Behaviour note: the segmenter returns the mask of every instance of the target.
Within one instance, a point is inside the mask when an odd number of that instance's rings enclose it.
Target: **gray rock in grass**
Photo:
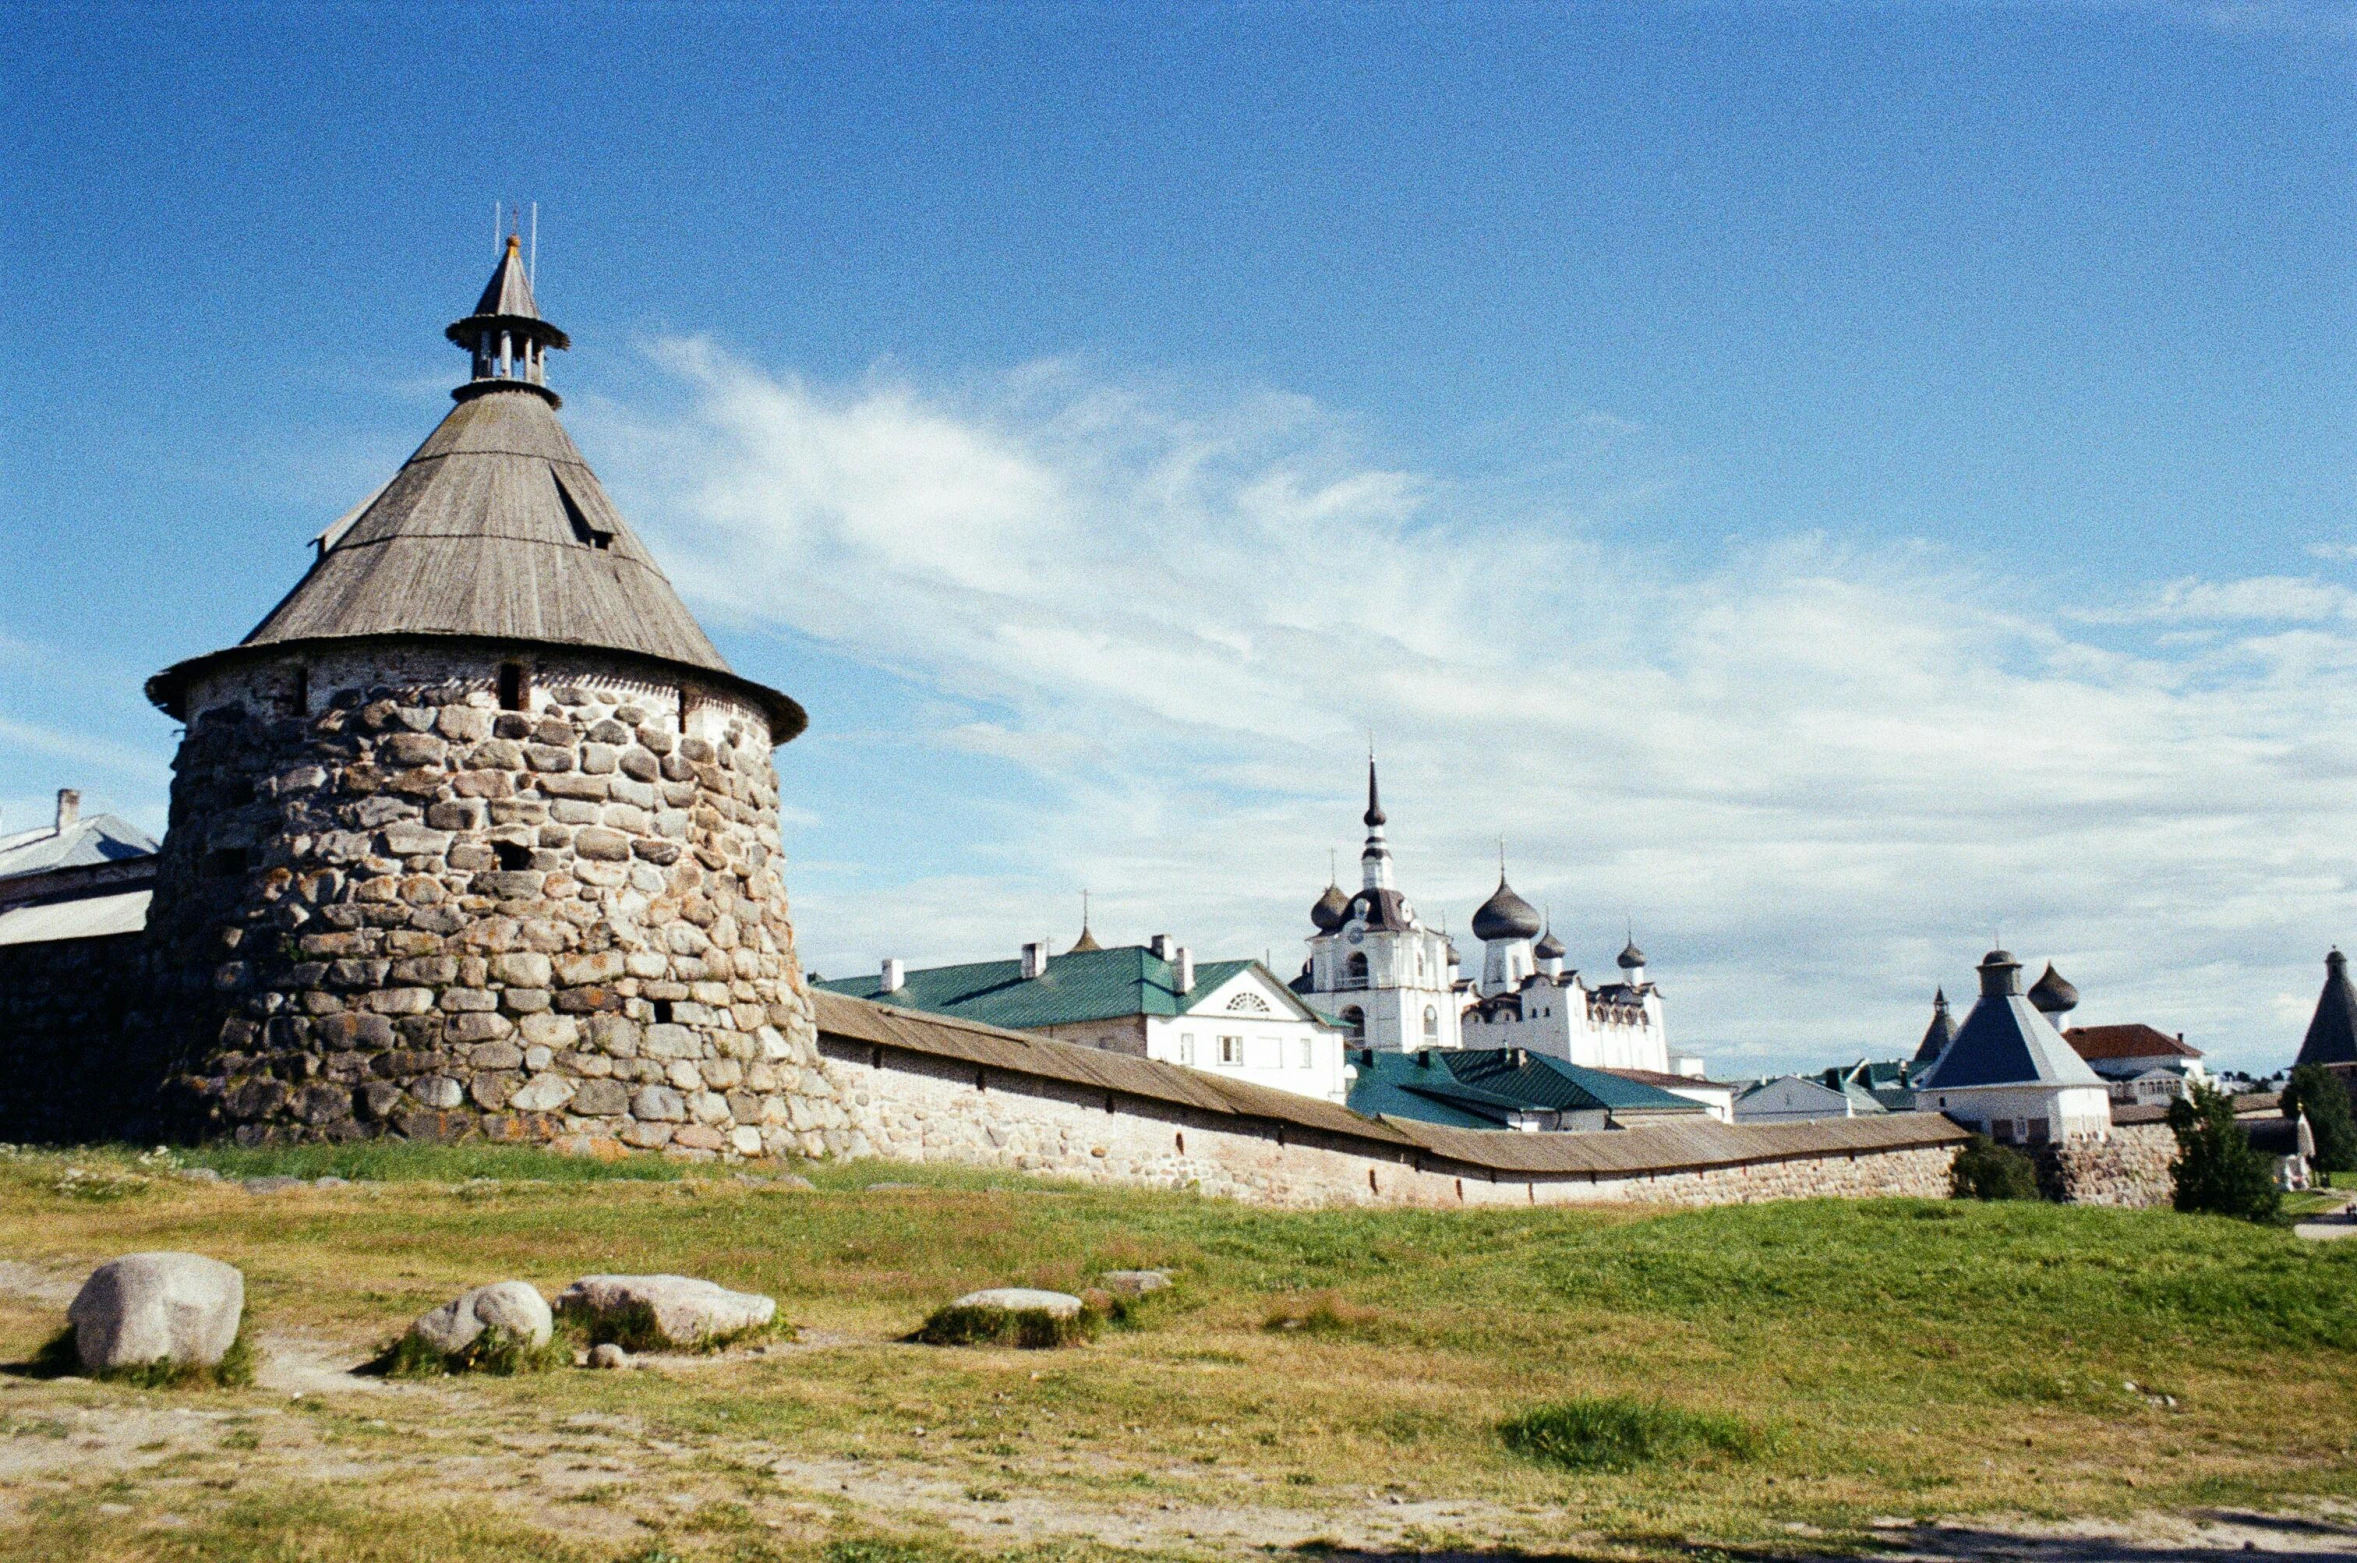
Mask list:
[[[243,1186],[247,1192],[254,1194],[272,1194],[310,1186],[305,1180],[285,1175],[273,1175],[243,1179]]]
[[[550,1306],[528,1282],[506,1281],[472,1289],[421,1316],[412,1327],[412,1333],[427,1346],[445,1354],[457,1353],[473,1343],[486,1329],[495,1327],[535,1348],[547,1344],[553,1333],[553,1320]]]
[[[123,1256],[95,1269],[68,1309],[80,1362],[90,1371],[141,1366],[165,1360],[178,1364],[217,1365],[235,1341],[242,1317],[243,1279],[238,1269],[204,1256],[175,1252],[148,1252]]]
[[[1075,1295],[1035,1288],[1008,1287],[980,1290],[957,1298],[952,1307],[992,1309],[1009,1313],[1043,1311],[1055,1319],[1076,1318],[1083,1306],[1082,1299]]]
[[[777,1314],[774,1300],[764,1295],[731,1291],[705,1280],[672,1275],[592,1275],[577,1280],[558,1298],[557,1311],[589,1321],[594,1329],[599,1322],[620,1323],[645,1310],[663,1343],[685,1346],[769,1324]]]
[[[629,1368],[632,1364],[630,1356],[621,1346],[610,1342],[597,1345],[590,1350],[587,1357],[587,1367],[599,1370],[617,1370]]]
[[[1104,1273],[1100,1278],[1100,1283],[1106,1291],[1125,1297],[1137,1298],[1169,1288],[1173,1285],[1171,1278],[1164,1272],[1151,1270],[1122,1270]]]

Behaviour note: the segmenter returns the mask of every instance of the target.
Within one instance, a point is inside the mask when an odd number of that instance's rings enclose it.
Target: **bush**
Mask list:
[[[2312,1167],[2321,1172],[2357,1172],[2357,1121],[2353,1119],[2348,1085],[2319,1064],[2306,1064],[2293,1070],[2279,1101],[2285,1118],[2304,1111],[2317,1145]]]
[[[1990,1201],[2037,1199],[2039,1195],[2035,1166],[2027,1155],[1997,1144],[1984,1135],[1974,1134],[1956,1157],[1951,1169],[1951,1191],[1954,1198]]]
[[[2169,1106],[2167,1121],[2177,1141],[2180,1153],[2170,1167],[2175,1186],[2174,1205],[2179,1212],[2219,1214],[2263,1223],[2275,1219],[2283,1198],[2266,1159],[2252,1147],[2247,1134],[2235,1120],[2231,1099],[2203,1085],[2195,1085],[2191,1097],[2178,1099]]]
[[[1659,1401],[1644,1402],[1625,1397],[1581,1398],[1535,1408],[1500,1424],[1499,1433],[1509,1449],[1530,1459],[1570,1470],[1626,1471],[1642,1464],[1706,1451],[1746,1459],[1756,1451],[1759,1440],[1749,1427],[1729,1417],[1684,1411]]]

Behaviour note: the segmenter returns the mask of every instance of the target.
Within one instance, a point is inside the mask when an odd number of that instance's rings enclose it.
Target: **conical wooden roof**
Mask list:
[[[769,712],[776,742],[800,733],[807,719],[791,698],[735,676],[612,502],[561,425],[542,387],[518,380],[476,379],[453,393],[462,398],[380,493],[349,520],[321,535],[321,552],[308,573],[236,648],[177,665],[149,681],[149,698],[177,717],[188,678],[204,667],[253,649],[358,638],[397,637],[458,638],[620,652],[692,670],[752,697]],[[533,305],[511,248],[484,295],[492,303]]]
[[[2357,991],[2353,991],[2346,969],[2346,959],[2336,947],[2326,957],[2327,977],[2294,1065],[2357,1063]]]

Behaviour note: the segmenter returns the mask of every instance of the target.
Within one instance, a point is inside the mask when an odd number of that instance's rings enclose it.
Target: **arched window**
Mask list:
[[[1365,1034],[1365,1023],[1363,1011],[1354,1006],[1342,1010],[1341,1018],[1348,1030],[1350,1040],[1355,1043],[1363,1042]]]
[[[1369,965],[1365,953],[1355,952],[1348,956],[1345,965],[1345,987],[1365,988],[1368,984],[1369,976]]]
[[[1436,1007],[1428,1005],[1423,1012],[1423,1036],[1427,1045],[1436,1045],[1439,1038],[1439,1019]]]

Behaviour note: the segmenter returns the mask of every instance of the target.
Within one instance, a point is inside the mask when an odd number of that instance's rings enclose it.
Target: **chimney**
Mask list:
[[[1023,944],[1021,954],[1021,975],[1024,980],[1031,980],[1044,976],[1047,970],[1048,958],[1048,944],[1042,941]]]
[[[62,834],[79,821],[80,795],[76,789],[60,789],[57,794],[56,805],[56,832]]]
[[[1176,991],[1181,995],[1191,993],[1195,985],[1194,963],[1190,948],[1180,947],[1175,951]]]
[[[1150,952],[1158,959],[1168,962],[1175,958],[1174,942],[1171,935],[1165,933],[1153,935],[1149,942]]]
[[[883,958],[881,965],[881,980],[878,992],[885,994],[899,993],[905,988],[905,971],[903,961],[897,958]]]

